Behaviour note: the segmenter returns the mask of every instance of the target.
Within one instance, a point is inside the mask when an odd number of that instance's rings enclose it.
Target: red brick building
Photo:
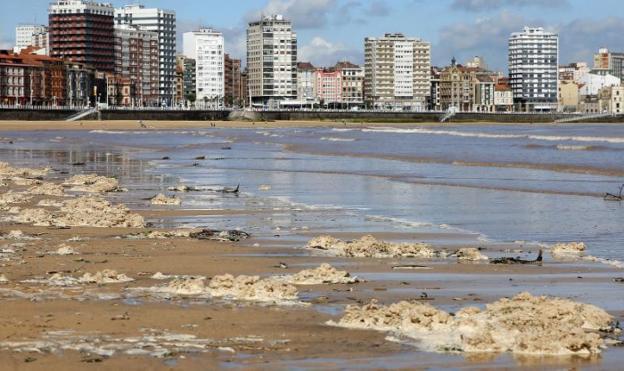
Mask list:
[[[114,9],[111,4],[104,4],[83,0],[59,0],[51,4],[49,10],[49,33],[50,53],[51,57],[63,58],[73,62],[83,63],[93,66],[99,71],[114,72],[115,61],[114,56]]]

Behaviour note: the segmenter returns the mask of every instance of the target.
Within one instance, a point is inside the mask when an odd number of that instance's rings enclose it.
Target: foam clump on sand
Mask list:
[[[151,199],[150,201],[152,205],[165,205],[176,206],[181,204],[181,200],[177,197],[169,197],[161,193]]]
[[[12,230],[7,233],[0,233],[0,239],[3,240],[16,240],[21,241],[34,240],[38,240],[39,238],[25,234],[23,231],[19,230]]]
[[[263,302],[280,302],[298,300],[298,292],[295,286],[285,283],[273,278],[268,278],[262,279],[258,276],[247,276],[243,275],[235,277],[229,274],[218,276],[213,277],[209,283],[210,294],[215,297],[224,297],[236,300]]]
[[[573,242],[569,243],[560,243],[552,246],[550,251],[553,257],[568,257],[572,256],[572,257],[576,256],[577,257],[583,254],[586,250],[586,245],[582,242]]]
[[[399,336],[416,340],[418,346],[427,351],[448,352],[507,352],[534,355],[588,355],[600,353],[605,344],[604,339],[605,333],[616,331],[613,318],[605,311],[592,305],[578,303],[565,299],[534,296],[528,293],[522,293],[510,299],[502,299],[487,305],[484,310],[474,307],[464,308],[454,316],[425,303],[402,302],[386,306],[373,302],[363,306],[347,306],[344,317],[336,323],[330,321],[329,324],[347,328],[368,329],[389,332]]]
[[[0,274],[0,284],[5,284],[9,283],[9,281],[4,274]]]
[[[127,236],[124,238],[133,239],[162,239],[185,238],[189,238],[193,230],[191,229],[177,229],[179,230],[161,231],[151,231],[133,234]]]
[[[42,207],[60,208],[61,207],[63,206],[63,202],[49,199],[43,199],[45,200],[40,200],[37,204],[37,206]]]
[[[481,253],[478,248],[463,248],[458,250],[456,254],[457,258],[461,261],[485,261],[489,260],[489,258]]]
[[[205,277],[190,277],[186,278],[177,278],[173,280],[167,284],[163,286],[152,289],[152,291],[160,293],[183,296],[192,296],[206,294],[208,293],[205,283]],[[162,279],[160,278],[153,278],[156,279]]]
[[[25,203],[31,200],[32,196],[26,194],[21,192],[15,192],[10,190],[1,194],[0,195],[0,207],[5,207],[12,204],[18,204]]]
[[[310,285],[333,284],[353,284],[359,282],[358,277],[352,277],[347,271],[340,271],[328,264],[325,263],[315,269],[304,270],[298,273],[292,275],[288,275],[283,277],[284,282],[296,285]]]
[[[45,168],[41,169],[21,168],[12,167],[8,163],[4,162],[0,162],[0,175],[10,177],[33,178],[40,178],[46,176],[51,169]]]
[[[100,176],[93,174],[82,174],[80,175],[75,175],[64,182],[63,185],[70,187],[70,190],[75,192],[94,193],[98,193],[115,192],[120,190],[118,180],[114,178]]]
[[[65,256],[72,255],[78,255],[78,252],[75,250],[70,246],[65,244],[61,244],[56,250],[49,253],[51,255]]]
[[[106,284],[122,283],[134,281],[135,280],[124,274],[120,274],[113,270],[105,269],[107,270],[100,271],[93,274],[89,273],[85,273],[79,280],[81,283]]]
[[[53,196],[60,197],[64,196],[64,188],[60,185],[49,182],[42,182],[34,186],[29,189],[27,193],[34,195],[38,195]]]
[[[307,244],[307,248],[325,250],[337,256],[352,257],[387,258],[398,257],[434,258],[438,255],[428,244],[420,243],[413,244],[403,243],[392,243],[381,241],[369,235],[350,242],[343,241],[330,236],[321,236],[313,239]]]
[[[130,212],[125,205],[113,205],[108,201],[98,197],[85,196],[65,201],[59,211],[52,212],[42,209],[24,209],[16,216],[12,218],[13,221],[26,224],[32,224],[36,226],[81,227],[113,227],[136,228],[143,228],[145,223],[143,217],[137,214]]]

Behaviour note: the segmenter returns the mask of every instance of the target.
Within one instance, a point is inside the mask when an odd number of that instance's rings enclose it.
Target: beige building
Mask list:
[[[559,103],[559,112],[576,112],[579,110],[580,98],[580,85],[573,81],[559,81],[559,95],[558,99]]]
[[[497,76],[487,71],[480,68],[457,65],[454,59],[452,65],[443,69],[440,73],[439,92],[440,90],[440,108],[445,111],[451,108],[454,108],[461,112],[495,112],[495,88]]]
[[[611,87],[606,87],[600,90],[599,94],[599,98],[600,112],[616,114],[620,114],[624,113],[624,86],[613,86]]]
[[[400,34],[387,34],[383,37],[379,38],[370,37],[365,39],[365,68],[364,97],[367,105],[371,107],[389,109],[422,110],[426,109],[430,94],[431,62],[431,44],[417,38],[410,38]]]
[[[495,86],[495,110],[498,112],[509,112],[513,111],[513,93],[509,84],[509,80],[500,78],[497,82]]]

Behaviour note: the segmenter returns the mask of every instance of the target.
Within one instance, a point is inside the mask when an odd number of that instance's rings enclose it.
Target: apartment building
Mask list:
[[[354,64],[346,61],[338,62],[334,68],[341,73],[342,93],[342,97],[341,102],[348,107],[351,106],[360,106],[364,104],[364,84],[365,72],[363,67]]]
[[[210,28],[203,28],[197,31],[189,32],[183,34],[183,43],[184,55],[195,60],[196,66],[196,101],[206,107],[213,107],[222,106],[225,93],[225,73],[224,66],[225,62],[224,43],[224,37],[221,33]]]
[[[289,100],[294,101],[297,97],[297,35],[293,29],[292,23],[281,15],[264,16],[261,20],[249,23],[247,31],[247,51],[248,83],[252,101],[255,105],[279,107],[280,102]]]
[[[307,62],[298,62],[297,65],[297,99],[300,103],[307,104],[316,102],[316,99],[314,90],[315,80],[314,76],[316,69],[311,63]]]
[[[598,96],[599,98],[600,112],[616,114],[620,114],[624,113],[624,87],[620,86],[609,86],[601,89]]]
[[[227,107],[242,106],[241,85],[241,60],[239,59],[232,58],[226,52],[225,57],[224,71],[225,77],[225,89],[224,87],[225,95],[225,103]]]
[[[525,27],[522,32],[512,33],[509,39],[509,65],[510,83],[514,97],[514,102],[519,110],[548,112],[557,110],[558,84],[558,58],[559,38],[557,34],[546,31],[542,28],[535,28]]]
[[[147,8],[141,5],[128,5],[114,10],[115,23],[119,25],[125,24],[139,27],[142,30],[155,32],[158,34],[159,60],[159,93],[161,105],[169,105],[173,104],[174,85],[176,62],[176,15],[175,11],[157,8]]]
[[[618,52],[613,52],[608,49],[605,48],[601,49],[600,48],[598,53],[594,55],[594,69],[596,73],[603,74],[609,74],[616,77],[620,79],[624,79],[624,53]]]
[[[314,96],[319,103],[324,106],[334,105],[342,103],[342,75],[341,71],[334,69],[317,69],[314,73]]]
[[[47,27],[43,25],[21,24],[16,27],[15,32],[15,45],[14,52],[19,53],[21,50],[33,45],[33,36],[43,33],[47,33]]]
[[[113,73],[115,64],[114,53],[114,10],[112,5],[83,0],[57,0],[49,6],[49,34],[50,56],[64,59],[74,62],[87,64],[94,67],[100,71]]]
[[[398,34],[388,34],[380,38],[369,37],[365,39],[365,88],[364,95],[367,105],[379,108],[415,110],[425,110],[431,93],[430,89],[431,67],[431,44],[417,38],[411,38]]]

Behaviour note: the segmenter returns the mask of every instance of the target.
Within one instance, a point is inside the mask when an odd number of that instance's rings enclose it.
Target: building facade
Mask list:
[[[580,76],[578,83],[582,85],[580,90],[580,94],[586,96],[591,95],[596,96],[602,88],[607,87],[621,85],[621,80],[615,76],[609,74],[605,75],[602,75],[591,73]]]
[[[123,84],[129,86],[129,94],[123,96],[122,101],[116,104],[127,106],[159,106],[159,64],[158,33],[142,30],[135,26],[125,25],[115,25],[115,74],[122,78]]]
[[[624,113],[624,87],[620,86],[609,86],[611,87],[606,87],[600,90],[599,94],[599,98],[600,112],[615,114],[620,114]]]
[[[46,27],[46,30],[32,35],[32,40],[31,45],[36,49],[38,54],[43,55],[48,55],[48,57],[50,53],[49,34]]]
[[[47,32],[47,27],[43,25],[21,24],[16,27],[15,34],[15,47],[14,51],[17,52],[21,51],[21,50],[33,45],[33,36],[39,34]]]
[[[186,102],[190,105],[194,105],[197,99],[196,92],[196,63],[195,59],[185,58],[184,61],[184,73],[183,77],[184,91],[184,97]]]
[[[494,101],[495,107],[496,112],[512,112],[514,103],[513,100],[513,94],[508,79],[499,79],[495,86],[495,97]]]
[[[512,33],[509,39],[509,67],[510,83],[514,97],[514,102],[521,111],[555,111],[557,107],[558,87],[558,58],[559,38],[557,34],[548,32],[541,28],[533,28],[525,27],[522,32]]]
[[[173,104],[174,85],[176,62],[176,14],[174,11],[155,8],[146,8],[141,5],[129,5],[124,7],[115,9],[115,23],[120,25],[125,24],[136,26],[142,30],[155,32],[158,34],[159,52],[159,89],[160,103],[163,105],[169,105]]]
[[[185,57],[182,55],[177,55],[176,58],[176,72],[174,82],[174,105],[178,106],[182,106],[186,104],[184,93],[184,63]]]
[[[334,68],[341,73],[342,93],[342,98],[341,102],[347,107],[354,106],[362,106],[364,103],[364,83],[365,73],[364,68],[349,62],[338,62]]]
[[[333,69],[317,69],[314,73],[314,95],[317,101],[322,105],[327,106],[342,103],[342,76],[341,71]]]
[[[232,58],[227,54],[225,54],[225,63],[224,67],[225,79],[225,104],[229,107],[238,107],[242,106],[241,86],[241,60]]]
[[[609,74],[614,76],[620,79],[624,78],[624,53],[617,52],[612,52],[608,49],[604,48],[600,49],[598,53],[594,55],[594,69],[598,72],[602,74]]]
[[[224,66],[225,62],[224,43],[224,39],[221,33],[209,28],[203,28],[198,31],[184,33],[183,40],[184,55],[195,60],[196,66],[196,96],[197,104],[201,104],[205,107],[213,107],[222,106],[225,93],[225,85]]]
[[[93,103],[92,99],[93,91],[93,84],[95,77],[95,70],[91,67],[84,64],[68,62],[66,62],[67,78],[66,77],[67,85],[67,96],[65,100],[67,105],[83,107]]]
[[[365,38],[365,90],[364,94],[367,105],[379,108],[418,110],[424,110],[430,97],[431,47],[429,43],[416,38],[408,38],[401,34],[387,34],[382,38]]]
[[[247,31],[247,55],[248,81],[252,104],[265,106],[269,105],[274,107],[279,106],[280,101],[296,100],[297,96],[297,36],[293,29],[291,22],[280,15],[264,17],[261,20],[249,23]]]
[[[580,86],[575,82],[571,80],[561,80],[559,83],[559,94],[558,98],[559,104],[559,112],[577,112],[579,108],[580,100]]]
[[[305,104],[312,104],[316,102],[314,90],[315,81],[314,76],[316,69],[311,63],[307,62],[298,62],[297,65],[297,99],[300,103]]]
[[[114,55],[114,10],[111,4],[104,4],[83,0],[57,0],[49,6],[49,34],[50,56],[65,59],[74,62],[88,64],[100,71],[113,73],[115,62]]]

